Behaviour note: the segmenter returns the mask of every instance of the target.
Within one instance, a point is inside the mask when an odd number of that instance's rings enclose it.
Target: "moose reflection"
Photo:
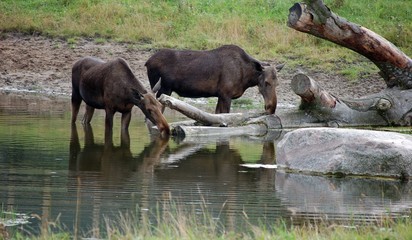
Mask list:
[[[94,226],[98,226],[101,216],[109,211],[106,206],[110,206],[110,212],[116,211],[113,207],[118,200],[125,201],[132,205],[136,205],[143,209],[153,209],[157,202],[167,202],[174,201],[187,204],[200,203],[202,198],[207,198],[211,208],[221,209],[224,205],[225,214],[220,216],[226,220],[228,227],[236,228],[236,219],[241,215],[242,209],[249,208],[242,205],[245,195],[254,202],[258,202],[259,195],[242,194],[244,190],[251,189],[261,191],[265,193],[273,189],[273,170],[258,170],[248,171],[240,165],[244,162],[240,153],[228,140],[215,142],[184,142],[171,146],[169,140],[159,137],[154,139],[138,154],[133,154],[130,149],[130,140],[127,131],[122,133],[120,146],[114,146],[111,136],[105,139],[105,144],[95,142],[91,125],[84,125],[85,134],[83,148],[80,143],[77,129],[74,124],[70,144],[69,183],[72,189],[76,189],[79,213],[76,212],[76,218],[80,218],[87,212],[92,211],[88,216],[96,216],[92,220]],[[264,144],[264,151],[261,158],[262,164],[270,159],[274,160],[274,149],[273,142]],[[258,204],[249,206],[253,212],[260,208]],[[143,211],[139,217],[143,218],[150,216]],[[276,205],[277,200],[269,204]],[[214,196],[209,196],[212,191]]]
[[[75,218],[74,231],[76,236],[82,225],[80,220],[84,218],[85,212],[90,212],[87,214],[87,222],[92,221],[93,237],[99,237],[98,229],[101,223],[101,217],[105,214],[109,214],[113,209],[119,199],[119,189],[123,189],[130,188],[126,183],[134,180],[133,176],[137,171],[137,169],[146,169],[141,172],[150,172],[157,163],[160,158],[160,154],[165,151],[168,145],[168,138],[163,138],[159,136],[152,140],[137,157],[133,155],[130,149],[130,138],[128,130],[121,130],[121,142],[119,146],[114,145],[112,139],[112,131],[106,129],[104,144],[100,143],[96,143],[91,125],[87,124],[83,126],[85,135],[83,149],[81,146],[77,129],[76,124],[73,124],[71,131],[69,161],[69,189],[75,189],[76,197]],[[135,191],[140,191],[136,188],[132,188],[127,190],[126,197],[127,201],[130,201],[130,194]],[[110,206],[104,206],[106,202]]]
[[[119,146],[114,146],[112,139],[111,131],[105,131],[105,137],[104,144],[95,142],[92,126],[88,124],[83,125],[85,135],[84,140],[84,146],[81,150],[76,124],[75,123],[72,127],[70,146],[70,153],[69,170],[73,172],[88,171],[100,172],[102,177],[106,180],[114,181],[115,182],[119,181],[121,182],[127,179],[141,166],[147,169],[152,168],[160,158],[160,154],[165,151],[168,142],[168,138],[155,137],[139,156],[133,156],[133,155],[130,149],[130,138],[128,130],[121,130],[121,142]]]

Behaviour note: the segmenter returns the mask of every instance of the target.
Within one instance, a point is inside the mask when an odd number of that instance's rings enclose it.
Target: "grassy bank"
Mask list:
[[[370,64],[362,62],[358,55],[328,42],[296,31],[286,26],[288,10],[296,0],[227,0],[223,1],[185,0],[167,1],[163,0],[141,1],[124,0],[120,1],[106,0],[99,1],[91,0],[2,0],[0,4],[0,31],[18,31],[44,34],[54,37],[63,37],[74,43],[77,37],[91,37],[99,41],[107,39],[137,43],[142,48],[158,48],[163,47],[201,49],[208,49],[230,43],[237,44],[246,49],[249,53],[262,59],[275,59],[279,61],[286,61],[294,65],[301,64],[327,70],[341,71],[341,73],[353,78],[363,71],[367,73],[376,69],[370,70]],[[326,4],[339,15],[367,27],[380,34],[396,45],[408,55],[412,55],[412,2],[400,0],[379,0],[373,1],[343,0],[325,0]]]

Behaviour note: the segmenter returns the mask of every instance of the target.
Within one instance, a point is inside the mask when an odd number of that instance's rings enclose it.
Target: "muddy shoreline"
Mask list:
[[[39,95],[50,98],[61,98],[69,100],[71,92],[71,68],[74,62],[85,56],[94,56],[107,60],[117,57],[121,57],[127,60],[137,78],[147,87],[149,86],[144,65],[147,59],[153,54],[155,50],[141,50],[137,45],[126,43],[118,43],[109,41],[104,43],[97,43],[90,39],[78,39],[75,44],[70,44],[66,41],[61,39],[27,35],[16,33],[4,33],[0,41],[0,94]],[[297,106],[300,100],[292,91],[290,87],[290,82],[293,76],[298,71],[303,71],[319,82],[322,87],[334,95],[340,97],[359,97],[378,92],[385,88],[384,82],[377,74],[353,83],[338,74],[328,74],[322,71],[307,71],[303,65],[299,70],[294,69],[286,64],[285,68],[279,73],[280,85],[277,90],[279,108],[288,108]],[[263,100],[256,87],[247,90],[241,98],[249,98],[259,105]],[[260,59],[275,64],[279,63],[274,59]]]

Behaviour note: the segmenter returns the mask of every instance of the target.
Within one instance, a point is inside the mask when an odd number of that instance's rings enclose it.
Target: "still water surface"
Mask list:
[[[51,222],[58,221],[63,228],[76,234],[88,232],[103,226],[105,218],[115,218],[121,214],[132,212],[136,214],[154,216],[171,204],[183,211],[202,214],[206,212],[229,229],[236,229],[248,222],[270,224],[280,219],[297,223],[306,220],[338,221],[342,220],[361,221],[376,221],[386,216],[397,217],[410,214],[412,203],[412,184],[387,180],[350,178],[334,178],[285,173],[272,168],[247,168],[241,165],[246,163],[275,164],[275,149],[277,140],[268,142],[261,139],[242,137],[214,139],[175,139],[163,140],[150,137],[143,121],[143,115],[136,109],[128,134],[121,135],[119,128],[120,122],[119,115],[115,122],[113,141],[104,140],[104,116],[101,111],[97,111],[91,127],[83,127],[80,123],[71,128],[69,99],[52,100],[32,96],[26,97],[2,94],[0,98],[0,185],[2,212],[12,211],[29,217],[23,227],[28,231],[36,233],[49,226]],[[169,122],[181,120],[182,116],[168,112],[167,117]]]

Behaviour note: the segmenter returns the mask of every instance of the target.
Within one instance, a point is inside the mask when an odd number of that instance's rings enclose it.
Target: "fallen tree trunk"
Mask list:
[[[350,22],[345,19],[338,16],[332,12],[329,8],[325,6],[321,0],[309,0],[307,5],[304,3],[295,3],[289,10],[288,26],[296,30],[322,38],[352,50],[366,57],[376,64],[381,71],[381,75],[384,79],[388,87],[398,86],[402,89],[412,89],[412,60],[395,46],[384,38],[370,30],[366,28]]]
[[[383,78],[388,88],[380,93],[358,99],[341,99],[326,92],[312,79],[304,74],[296,74],[292,81],[292,88],[296,94],[300,96],[302,101],[300,109],[309,113],[320,121],[328,122],[333,121],[349,124],[360,125],[401,125],[411,125],[412,121],[412,80],[412,60],[389,41],[368,29],[343,19],[335,14],[319,0],[308,0],[307,3],[296,3],[289,10],[288,26],[296,30],[322,38],[348,48],[368,58],[381,70],[380,74]]]

